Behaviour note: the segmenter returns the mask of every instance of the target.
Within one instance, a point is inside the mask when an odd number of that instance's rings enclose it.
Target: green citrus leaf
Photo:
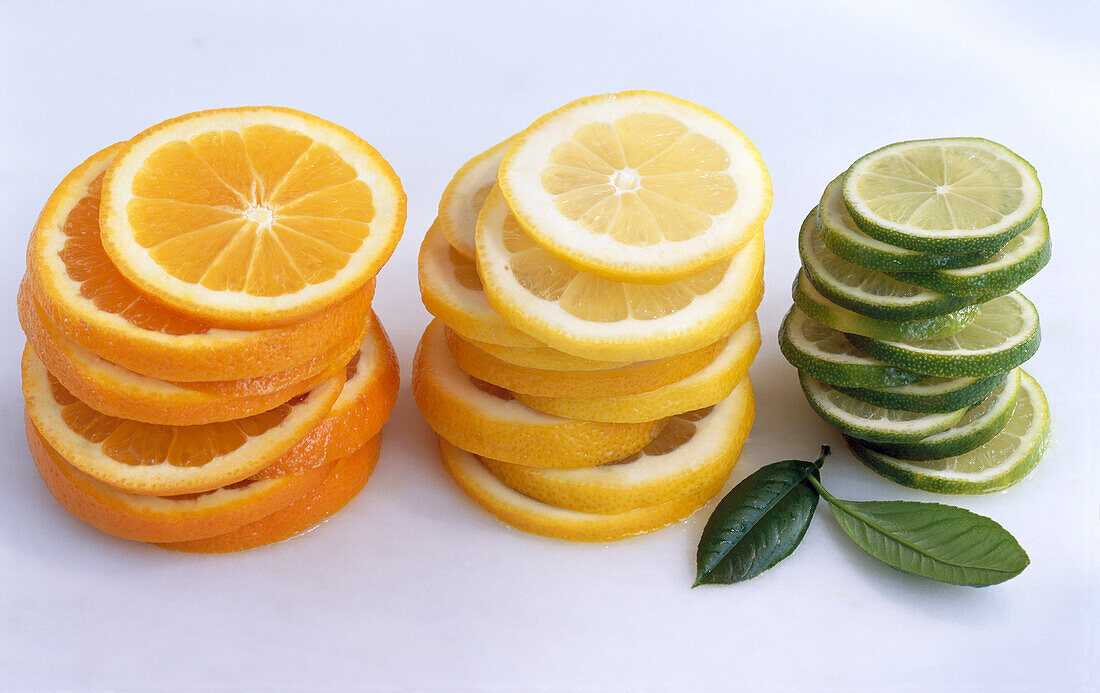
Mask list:
[[[947,583],[980,587],[996,584],[1018,575],[1029,565],[1029,557],[1013,536],[995,521],[964,509],[940,504],[903,501],[876,501],[856,502],[836,499],[826,495],[832,514],[845,533],[869,554],[900,571]]]
[[[817,492],[804,481],[817,470],[828,451],[827,446],[817,463],[787,460],[765,466],[750,475],[735,487],[721,500],[704,528],[697,551],[697,577],[694,586],[705,584],[729,584],[750,579],[770,568],[791,554],[801,541],[812,518],[818,501]]]

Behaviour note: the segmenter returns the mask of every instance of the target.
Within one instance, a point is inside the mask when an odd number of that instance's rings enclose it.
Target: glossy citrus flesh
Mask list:
[[[374,149],[350,132],[314,116],[280,107],[222,109],[193,113],[154,126],[123,145],[105,176],[101,219],[104,248],[120,271],[136,286],[188,314],[221,324],[252,327],[301,319],[337,302],[367,281],[389,256],[400,236],[405,217],[405,197],[395,173]]]

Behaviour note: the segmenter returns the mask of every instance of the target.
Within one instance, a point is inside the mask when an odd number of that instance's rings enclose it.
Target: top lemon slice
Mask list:
[[[1036,172],[1029,163],[1002,145],[979,138],[945,138],[896,143],[873,152],[855,162],[844,177],[843,198],[852,218],[864,233],[883,242],[911,250],[930,253],[958,254],[997,248],[1032,223],[1040,208],[1042,195]]]
[[[746,136],[723,118],[697,105],[659,93],[636,91],[582,98],[544,116],[515,137],[498,171],[499,187],[519,222],[540,245],[577,267],[604,278],[638,282],[667,282],[693,274],[731,254],[755,236],[769,213],[772,200],[772,184],[758,150]]]
[[[320,311],[364,285],[391,254],[404,227],[406,198],[393,169],[371,146],[347,130],[316,117],[288,109],[261,106],[197,112],[156,125],[123,145],[103,181],[100,221],[104,249],[128,281],[160,301],[192,316],[227,326],[254,327],[291,322]]]
[[[686,278],[664,284],[646,284],[617,281],[575,269],[540,246],[515,219],[498,188],[492,191],[482,207],[477,228],[478,269],[489,304],[506,320],[535,339],[565,353],[588,359],[632,362],[674,356],[711,344],[746,321],[756,308],[763,294],[764,233],[756,232],[745,246],[733,255]]]
[[[459,169],[445,189],[439,204],[437,223],[448,243],[458,252],[471,260],[476,259],[475,233],[478,214],[485,199],[497,181],[497,170],[511,142],[509,138],[470,160]]]

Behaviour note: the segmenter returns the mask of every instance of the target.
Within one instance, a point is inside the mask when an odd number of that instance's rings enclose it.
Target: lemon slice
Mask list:
[[[475,232],[478,213],[491,188],[496,184],[498,168],[511,142],[510,138],[475,157],[461,167],[446,187],[439,204],[437,224],[450,245],[464,256],[472,260],[476,259]]]
[[[725,339],[697,350],[678,356],[597,370],[568,371],[533,368],[519,366],[497,358],[463,340],[449,329],[446,334],[448,345],[460,367],[469,374],[479,379],[515,393],[551,397],[604,397],[636,394],[655,390],[688,377],[711,363],[724,347]]]
[[[746,378],[728,397],[716,405],[673,417],[657,437],[641,451],[618,462],[582,469],[538,469],[481,458],[482,463],[497,477],[510,487],[528,496],[555,506],[584,512],[614,514],[668,502],[710,485],[718,479],[725,480],[736,463],[742,446],[752,426],[754,414],[754,402],[751,382]]]
[[[573,356],[547,346],[541,347],[510,347],[492,344],[462,337],[449,328],[449,340],[460,340],[466,344],[502,361],[520,367],[554,371],[595,371],[628,366],[637,362],[617,361],[599,361]]]
[[[472,454],[462,450],[440,438],[439,443],[443,464],[463,493],[485,510],[504,522],[522,531],[549,537],[582,542],[607,542],[655,531],[689,516],[704,505],[722,489],[723,483],[715,482],[691,494],[661,505],[641,508],[611,515],[584,512],[557,507],[531,498],[512,489],[498,479]]]
[[[620,459],[641,449],[659,433],[664,420],[635,424],[607,423],[569,420],[539,412],[512,398],[509,392],[475,379],[461,370],[446,344],[442,323],[436,319],[425,330],[413,365],[413,393],[420,412],[435,432],[452,443],[477,454],[509,462],[531,466],[568,468],[590,466]]]
[[[890,244],[919,252],[954,254],[999,247],[1033,222],[1040,208],[1042,193],[1035,169],[1026,161],[1002,145],[979,138],[945,138],[902,142],[886,146],[861,158],[850,167],[843,181],[843,198],[852,218],[866,234]]]
[[[212,110],[188,114],[151,127],[123,145],[103,178],[100,220],[103,247],[121,273],[136,287],[186,314],[221,324],[251,328],[293,322],[321,310],[355,291],[373,276],[394,250],[406,219],[406,197],[392,168],[373,147],[347,130],[315,116],[285,108],[257,107]]]
[[[743,323],[756,308],[762,295],[763,235],[759,231],[731,257],[686,278],[660,285],[622,282],[583,272],[554,257],[526,233],[514,217],[498,188],[493,190],[483,205],[477,228],[478,267],[489,303],[512,324],[534,338],[561,351],[588,359],[635,361],[661,358],[690,351],[714,342]]]
[[[432,225],[421,244],[418,265],[418,275],[422,301],[429,312],[465,338],[504,346],[538,348],[543,344],[517,329],[507,322],[493,309],[485,295],[475,262],[462,255],[448,244],[438,225]]]
[[[657,389],[632,395],[585,397],[541,397],[517,393],[515,397],[534,409],[559,416],[590,421],[637,423],[659,419],[712,405],[725,398],[745,376],[759,348],[761,341],[757,319],[753,317],[729,337],[722,350],[712,362],[700,370],[678,381]]]
[[[772,184],[758,150],[746,136],[723,118],[697,105],[656,92],[634,91],[582,98],[540,118],[515,138],[497,173],[504,197],[525,229],[543,246],[572,264],[603,278],[641,282],[667,281],[692,275],[728,256],[756,236],[771,208]]]

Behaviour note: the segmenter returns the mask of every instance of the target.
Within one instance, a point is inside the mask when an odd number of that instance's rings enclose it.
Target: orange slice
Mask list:
[[[289,505],[259,520],[222,535],[193,541],[158,544],[161,548],[191,553],[222,553],[246,550],[286,540],[301,534],[342,508],[364,488],[378,460],[382,436],[376,436],[363,448],[349,456],[328,464],[321,468],[326,476],[303,496]]]
[[[28,416],[47,443],[76,468],[111,486],[133,493],[152,495],[170,495],[208,491],[247,478],[289,450],[325,415],[339,395],[344,379],[343,374],[331,377],[314,390],[261,414],[226,422],[189,426],[168,426],[143,423],[99,413],[76,398],[49,372],[30,347],[24,350],[22,362],[23,391]]]
[[[197,383],[175,383],[139,374],[107,361],[66,338],[51,324],[24,285],[19,291],[19,319],[35,353],[64,387],[80,400],[101,413],[142,422],[169,425],[193,425],[243,418],[266,411],[318,386],[352,358],[365,335],[359,335],[358,340],[336,345],[323,354],[288,372],[244,380]]]
[[[548,370],[518,366],[496,358],[459,338],[451,331],[447,331],[447,342],[459,366],[471,376],[518,394],[548,397],[604,397],[635,394],[655,390],[692,375],[712,362],[724,345],[724,339],[691,352],[670,358],[641,362],[617,368],[595,371],[568,371]]]
[[[58,502],[77,518],[108,534],[130,540],[149,542],[167,542],[200,539],[226,533],[265,517],[294,501],[323,480],[327,471],[323,466],[299,475],[261,481],[250,479],[205,493],[165,497],[131,494],[106,485],[72,466],[45,442],[28,419],[26,429],[32,456],[39,472],[50,492]]]
[[[391,254],[400,237],[406,216],[406,199],[397,175],[376,150],[350,131],[309,114],[284,108],[250,107],[195,112],[158,124],[125,143],[104,177],[100,221],[104,249],[125,277],[160,301],[198,319],[229,326],[258,327],[293,322],[322,310],[355,292],[372,277]]]
[[[284,371],[359,333],[369,314],[374,282],[330,309],[291,326],[251,331],[218,329],[165,308],[146,297],[125,280],[103,250],[100,239],[99,214],[101,177],[121,146],[117,144],[94,155],[70,173],[54,191],[39,218],[28,248],[28,280],[35,296],[50,319],[67,338],[103,358],[138,373],[173,381],[212,381],[247,378]]]
[[[418,260],[418,275],[422,301],[429,312],[465,337],[495,344],[520,347],[540,347],[542,344],[505,321],[490,305],[484,292],[475,261],[464,256],[449,245],[437,225],[432,225],[422,243]]]
[[[561,508],[539,501],[515,491],[495,477],[475,456],[456,447],[441,438],[439,442],[444,466],[462,491],[473,501],[500,520],[522,531],[549,537],[582,542],[607,542],[655,531],[691,515],[721,490],[724,483],[715,481],[687,495],[664,504],[639,508],[615,514],[599,514]]]
[[[461,167],[446,187],[439,203],[437,223],[448,243],[462,255],[472,260],[476,258],[475,233],[478,214],[485,199],[497,180],[497,171],[511,142],[510,138],[475,157]]]
[[[664,421],[654,421],[637,424],[600,423],[565,419],[537,412],[516,400],[506,391],[473,378],[461,370],[446,344],[442,323],[436,319],[427,327],[418,349],[413,368],[413,392],[419,409],[433,430],[447,441],[480,455],[508,462],[532,466],[569,468],[591,466],[620,459],[642,448],[659,433]]]
[[[269,466],[259,471],[254,477],[264,479],[299,473],[322,463],[350,455],[378,435],[389,416],[397,397],[399,386],[399,370],[397,358],[390,341],[381,324],[376,318],[358,353],[348,362],[343,374],[346,380],[339,396],[326,415],[297,444]]]

